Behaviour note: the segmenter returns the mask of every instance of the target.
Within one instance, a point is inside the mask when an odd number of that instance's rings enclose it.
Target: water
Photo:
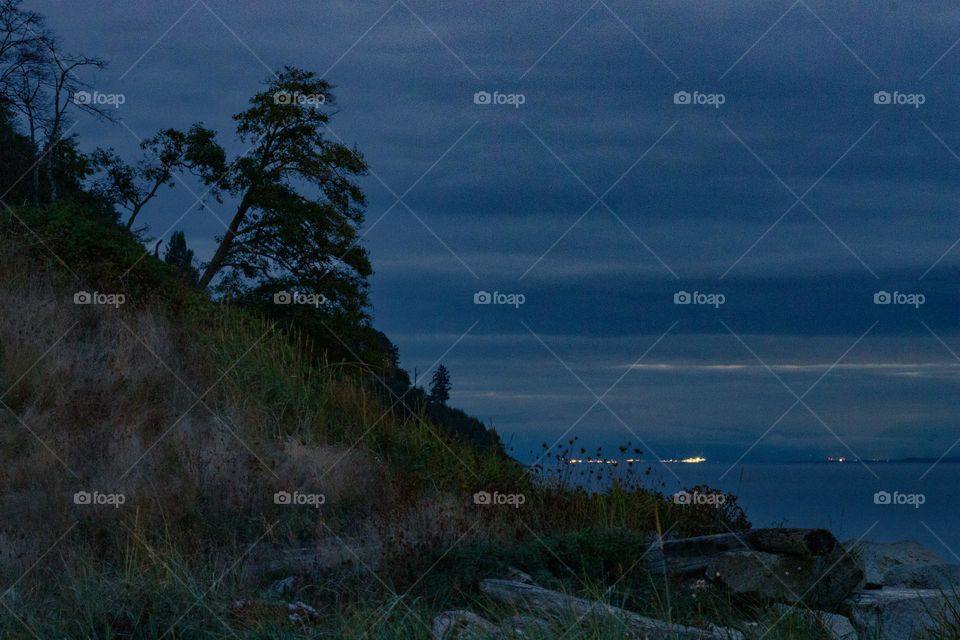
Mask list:
[[[822,527],[830,530],[841,540],[860,539],[883,542],[911,540],[937,552],[948,562],[960,564],[960,505],[957,498],[960,493],[960,464],[944,463],[937,465],[921,480],[922,475],[930,469],[930,463],[869,463],[870,468],[879,480],[858,462],[840,463],[759,463],[738,465],[727,473],[729,465],[709,463],[667,465],[653,464],[647,483],[668,494],[702,484],[734,493],[753,526]],[[875,504],[875,494],[881,491],[891,493],[891,502],[899,500],[902,504]]]

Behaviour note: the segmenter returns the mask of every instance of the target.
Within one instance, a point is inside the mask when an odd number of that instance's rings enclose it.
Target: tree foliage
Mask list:
[[[250,101],[250,108],[234,116],[239,138],[250,147],[247,153],[233,160],[223,186],[238,200],[228,229],[200,279],[201,288],[210,285],[218,275],[224,275],[224,287],[235,292],[256,290],[264,295],[291,288],[323,296],[326,308],[359,317],[367,305],[367,278],[373,273],[366,250],[358,243],[366,199],[355,179],[366,172],[366,164],[359,152],[327,138],[325,132],[334,100],[330,85],[313,72],[287,67]]]
[[[174,129],[165,129],[154,136],[141,142],[140,146],[147,156],[134,165],[127,164],[111,149],[98,148],[92,155],[93,167],[101,174],[93,186],[93,190],[111,204],[127,212],[126,228],[132,229],[135,221],[147,203],[155,197],[162,186],[174,187],[177,172],[184,171],[192,173],[208,184],[214,185],[225,169],[225,154],[222,148],[215,140],[216,133],[196,123],[187,133]]]
[[[431,402],[442,405],[446,404],[450,397],[451,383],[449,372],[445,366],[441,364],[437,368],[432,377],[430,393],[429,397]]]

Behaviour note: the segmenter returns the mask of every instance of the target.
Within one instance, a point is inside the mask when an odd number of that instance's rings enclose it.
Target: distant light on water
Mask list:
[[[696,464],[703,463],[707,461],[706,457],[701,457],[691,457],[680,459],[670,459],[662,460],[659,462],[668,463],[673,463]]]
[[[569,464],[605,464],[616,465],[622,462],[629,464],[645,462],[639,458],[629,458],[624,460],[601,458],[573,458],[566,461]],[[672,459],[658,460],[662,463],[673,463],[696,464],[703,463],[708,460],[704,457],[691,457],[680,459]]]

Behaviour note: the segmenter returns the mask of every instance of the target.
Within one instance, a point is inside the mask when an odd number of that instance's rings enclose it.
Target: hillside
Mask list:
[[[297,596],[345,627],[409,588],[427,620],[431,609],[468,597],[479,579],[503,569],[512,549],[565,548],[563,563],[577,563],[581,554],[602,559],[597,579],[637,553],[658,525],[691,532],[720,530],[721,526],[637,487],[616,486],[607,494],[589,495],[558,482],[539,482],[495,446],[484,446],[435,424],[425,411],[400,410],[372,367],[326,364],[303,338],[240,306],[215,302],[178,282],[175,270],[136,250],[135,241],[121,230],[67,206],[0,215],[3,238],[0,265],[0,384],[3,388],[0,499],[5,518],[0,586],[13,584],[18,614],[33,629],[77,636],[142,634],[143,625],[181,629],[182,637],[221,637],[231,602],[258,594],[276,578],[297,577],[306,585]],[[523,496],[522,506],[475,504],[475,492]],[[127,278],[115,284],[133,255],[139,259]],[[6,629],[14,637],[24,629],[13,618]],[[539,560],[545,567],[556,562],[551,552]],[[259,628],[271,618],[236,625]],[[66,235],[60,216],[71,217]]]

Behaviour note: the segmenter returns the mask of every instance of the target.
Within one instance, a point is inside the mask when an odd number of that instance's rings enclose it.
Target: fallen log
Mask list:
[[[480,590],[492,598],[515,607],[525,609],[535,614],[561,618],[565,616],[584,618],[589,616],[612,617],[623,623],[630,637],[643,638],[647,640],[743,640],[744,636],[738,631],[719,627],[699,628],[675,624],[641,615],[599,602],[571,596],[534,585],[507,580],[487,579],[480,582]]]

